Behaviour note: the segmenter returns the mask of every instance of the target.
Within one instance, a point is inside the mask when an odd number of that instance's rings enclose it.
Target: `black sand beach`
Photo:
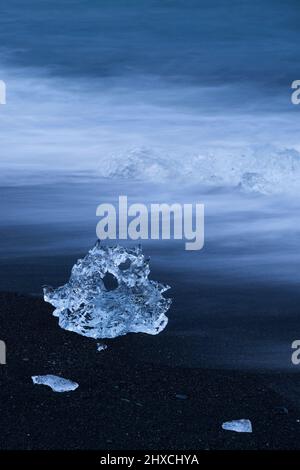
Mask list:
[[[51,307],[38,298],[10,293],[1,293],[1,339],[7,343],[7,365],[0,366],[1,378],[0,398],[1,404],[0,432],[2,449],[91,449],[106,450],[139,449],[143,450],[162,449],[200,450],[205,449],[300,449],[300,407],[292,395],[286,395],[284,384],[294,383],[294,390],[300,383],[296,374],[282,373],[261,373],[174,367],[168,367],[144,360],[145,350],[154,350],[157,354],[168,349],[168,336],[163,333],[159,336],[131,335],[106,342],[108,349],[97,353],[95,341],[64,331],[58,327],[56,318],[51,316]],[[76,391],[62,394],[51,391],[48,387],[32,385],[31,375],[54,374],[79,382],[79,387]],[[251,419],[253,427],[253,434],[239,434],[222,430],[222,422],[242,418]],[[177,353],[172,345],[170,355]]]

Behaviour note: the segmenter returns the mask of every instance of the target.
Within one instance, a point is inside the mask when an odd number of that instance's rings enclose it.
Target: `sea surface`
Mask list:
[[[143,241],[143,249],[151,258],[151,277],[171,285],[169,294],[173,299],[166,334],[173,338],[175,362],[180,364],[236,368],[297,369],[291,362],[291,342],[300,337],[299,316],[300,255],[299,251],[300,211],[300,108],[291,104],[291,82],[300,78],[298,55],[300,10],[298,1],[263,0],[250,2],[211,0],[112,0],[42,0],[11,0],[0,8],[0,78],[7,84],[7,104],[0,107],[0,266],[0,289],[41,295],[43,284],[60,285],[66,282],[71,268],[77,258],[85,255],[96,239],[96,208],[101,202],[117,203],[119,195],[127,195],[130,202],[201,203],[205,204],[205,247],[199,252],[187,252],[182,241]],[[176,343],[184,341],[185,355],[176,357]]]

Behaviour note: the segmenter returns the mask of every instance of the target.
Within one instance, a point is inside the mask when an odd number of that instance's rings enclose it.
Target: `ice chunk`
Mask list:
[[[97,351],[101,352],[102,351],[107,349],[107,345],[103,343],[97,343]]]
[[[175,396],[177,399],[184,400],[188,399],[188,396],[185,394],[176,394]]]
[[[244,433],[252,433],[252,425],[250,420],[246,419],[239,419],[241,420],[236,420],[225,422],[222,424],[222,428],[225,430]]]
[[[79,334],[97,339],[112,338],[132,332],[141,332],[155,335],[159,333],[166,327],[168,320],[165,314],[170,306],[172,300],[165,298],[162,294],[169,289],[169,286],[148,279],[150,271],[148,262],[139,247],[129,250],[119,246],[112,247],[102,246],[99,241],[84,258],[78,260],[72,269],[70,279],[64,286],[55,289],[44,287],[44,300],[52,304],[55,308],[53,315],[58,317],[60,327]]]
[[[50,375],[43,375],[33,376],[31,377],[34,384],[42,385],[46,385],[50,387],[53,391],[58,392],[64,392],[73,391],[79,387],[78,383],[72,381],[58,376],[49,374]]]

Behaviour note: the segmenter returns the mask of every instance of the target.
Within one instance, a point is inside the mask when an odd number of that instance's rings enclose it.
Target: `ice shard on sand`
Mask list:
[[[73,391],[77,389],[79,385],[77,383],[59,376],[58,376],[50,374],[46,375],[42,375],[34,376],[31,377],[34,384],[41,385],[45,385],[50,387],[53,391],[62,393],[63,392]]]
[[[239,420],[235,420],[222,423],[222,429],[227,430],[242,433],[252,433],[252,424],[250,420],[246,419],[241,419]]]

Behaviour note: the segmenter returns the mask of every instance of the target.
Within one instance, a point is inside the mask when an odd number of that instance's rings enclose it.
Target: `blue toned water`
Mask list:
[[[0,78],[7,82],[7,104],[0,107],[0,143],[1,265],[0,288],[39,293],[43,283],[63,284],[75,259],[86,252],[94,242],[97,204],[116,200],[121,193],[138,202],[203,202],[206,207],[206,241],[204,251],[192,254],[184,251],[183,243],[144,243],[152,259],[153,277],[171,283],[175,300],[167,335],[185,335],[187,347],[186,363],[235,366],[290,367],[290,346],[298,326],[299,244],[300,108],[291,104],[291,82],[300,78],[298,55],[300,9],[297,1],[255,0],[250,2],[211,0],[149,0],[129,1],[29,0],[12,0],[0,8]]]
[[[122,1],[29,0],[24,8],[22,0],[13,0],[0,7],[0,73],[8,88],[8,104],[0,108],[1,167],[1,181],[21,184],[48,178],[56,179],[84,172],[92,176],[122,176],[130,180],[138,178],[166,181],[173,179],[202,183],[255,186],[267,191],[296,188],[300,173],[298,128],[299,108],[291,104],[291,83],[300,76],[297,45],[299,36],[298,28],[300,12],[297,1],[257,0],[249,2],[214,0],[162,0]]]

